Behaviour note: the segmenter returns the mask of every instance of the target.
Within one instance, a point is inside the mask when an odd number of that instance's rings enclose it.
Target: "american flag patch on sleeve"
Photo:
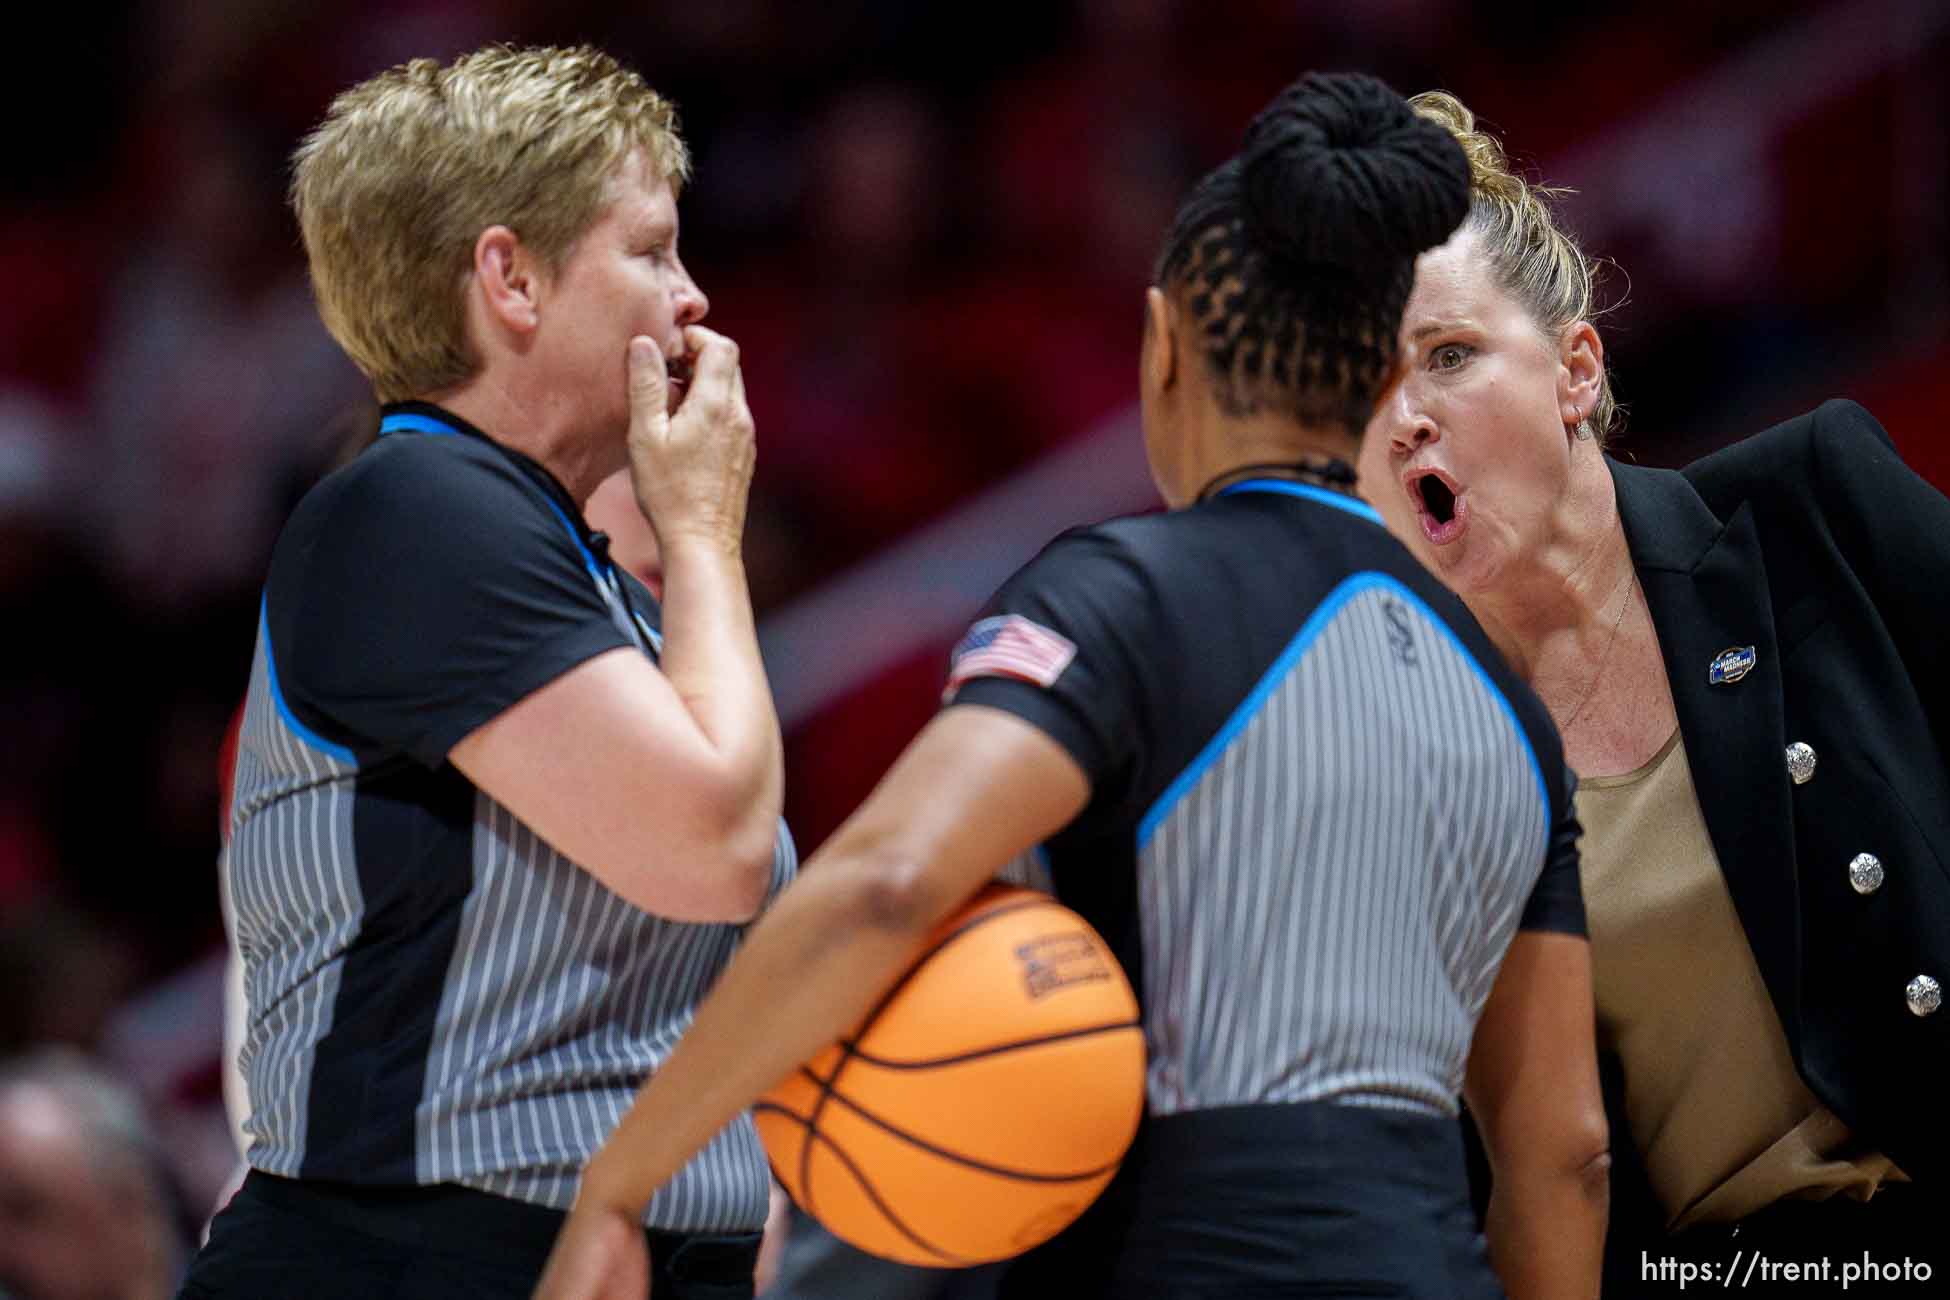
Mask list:
[[[951,698],[962,684],[976,677],[997,676],[1026,681],[1045,688],[1052,686],[1076,656],[1076,646],[1069,639],[1019,614],[1010,614],[984,619],[974,624],[952,653],[949,674],[943,694],[944,701]]]

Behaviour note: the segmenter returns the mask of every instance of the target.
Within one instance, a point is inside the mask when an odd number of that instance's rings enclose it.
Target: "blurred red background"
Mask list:
[[[0,1056],[47,1039],[91,1046],[142,1085],[160,1110],[193,1195],[227,1157],[216,1107],[218,749],[249,664],[261,570],[281,519],[308,482],[375,423],[362,383],[316,322],[284,193],[286,155],[337,90],[392,62],[500,41],[594,41],[625,57],[679,104],[697,168],[682,205],[686,260],[712,300],[712,324],[741,340],[761,442],[749,555],[768,659],[789,731],[789,820],[807,852],[842,818],[936,705],[946,648],[994,583],[1062,527],[1151,503],[1130,411],[1140,296],[1158,242],[1184,185],[1231,150],[1253,109],[1307,68],[1365,68],[1407,91],[1456,90],[1544,179],[1578,188],[1566,211],[1609,270],[1613,310],[1601,323],[1630,421],[1622,455],[1673,465],[1839,393],[1861,399],[1892,429],[1910,462],[1950,487],[1942,414],[1950,400],[1949,143],[1936,74],[1950,54],[1950,8],[1935,0],[1703,0],[1542,9],[1455,0],[1072,0],[936,7],[885,0],[638,5],[530,0],[222,0],[34,7],[66,93],[27,77],[7,84],[16,145],[0,193],[0,602],[7,631],[0,650]]]

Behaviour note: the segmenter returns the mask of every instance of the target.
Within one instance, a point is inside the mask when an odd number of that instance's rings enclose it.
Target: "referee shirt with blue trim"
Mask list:
[[[277,1176],[379,1185],[453,1183],[545,1206],[568,1208],[581,1170],[688,1025],[694,1007],[732,955],[740,927],[672,922],[640,911],[551,847],[447,761],[453,744],[524,697],[595,655],[625,646],[656,660],[658,606],[646,588],[613,565],[573,499],[544,468],[437,407],[413,402],[385,408],[380,441],[307,494],[284,529],[272,559],[242,730],[228,865],[249,1014],[241,1061],[250,1101],[248,1162]],[[744,1231],[763,1224],[768,1202],[768,1165],[748,1118],[725,1129],[651,1204],[645,1222],[674,1231]],[[774,893],[797,867],[782,823],[774,854]]]
[[[1148,1051],[1147,1103],[1154,1116],[1231,1105],[1324,1101],[1454,1115],[1472,1034],[1503,956],[1518,927],[1584,933],[1570,779],[1555,728],[1535,696],[1509,671],[1467,611],[1354,498],[1302,484],[1262,478],[1190,508],[1066,533],[1005,585],[985,616],[1028,620],[1015,644],[1075,648],[1013,662],[971,642],[952,704],[997,707],[1024,718],[1064,747],[1090,779],[1087,808],[1038,852],[1059,897],[1091,920],[1118,952],[1140,993]]]

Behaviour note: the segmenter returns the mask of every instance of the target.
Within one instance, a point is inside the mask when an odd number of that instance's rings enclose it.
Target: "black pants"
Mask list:
[[[1950,1202],[1932,1189],[1913,1184],[1887,1183],[1866,1203],[1840,1196],[1818,1201],[1788,1199],[1774,1203],[1734,1225],[1704,1225],[1675,1235],[1617,1242],[1625,1249],[1609,1251],[1604,1294],[1607,1299],[1670,1296],[1716,1288],[1773,1294],[1838,1295],[1842,1294],[1937,1295],[1950,1285],[1950,1237],[1945,1234]]]
[[[1020,1260],[1005,1276],[1000,1293],[1009,1300],[1080,1300],[1084,1297],[1147,1300],[1322,1300],[1329,1297],[1413,1297],[1417,1300],[1491,1300],[1502,1295],[1469,1205],[1460,1133],[1454,1120],[1400,1111],[1326,1104],[1291,1104],[1211,1109],[1148,1121],[1115,1183],[1077,1226]]]
[[[194,1261],[178,1300],[266,1300],[344,1300],[529,1300],[564,1217],[560,1212],[454,1186],[381,1189],[288,1180],[253,1172],[212,1224],[209,1239]],[[750,1300],[760,1234],[696,1235],[648,1231],[654,1300]]]

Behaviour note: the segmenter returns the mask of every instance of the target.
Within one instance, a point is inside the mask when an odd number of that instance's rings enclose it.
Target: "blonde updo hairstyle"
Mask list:
[[[1445,91],[1429,91],[1412,96],[1408,102],[1417,113],[1449,130],[1462,146],[1471,170],[1470,211],[1462,226],[1476,232],[1498,283],[1524,306],[1546,338],[1556,339],[1578,321],[1594,319],[1605,311],[1597,302],[1598,267],[1554,218],[1552,203],[1569,190],[1530,183],[1512,170],[1498,138],[1476,128],[1474,115],[1459,99]],[[1599,399],[1577,430],[1605,445],[1623,422],[1608,372],[1601,378]]]
[[[609,200],[614,172],[630,152],[642,150],[650,176],[680,188],[691,166],[671,105],[631,70],[597,49],[489,46],[445,64],[423,58],[389,69],[342,93],[296,151],[290,195],[307,255],[314,296],[327,329],[387,402],[426,395],[470,379],[479,365],[466,334],[463,288],[481,231],[505,224],[554,274]]]

